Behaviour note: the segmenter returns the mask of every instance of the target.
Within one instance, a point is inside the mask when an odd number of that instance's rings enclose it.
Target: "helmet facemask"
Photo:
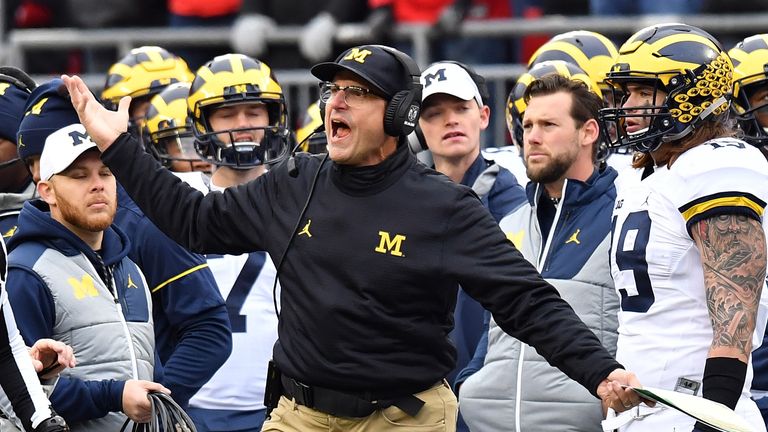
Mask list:
[[[743,133],[742,138],[749,143],[757,147],[765,147],[768,143],[768,125],[762,125],[758,117],[763,117],[768,119],[768,79],[764,79],[760,81],[754,82],[742,87],[737,80],[734,87],[740,87],[738,94],[733,101],[733,113]],[[751,99],[759,92],[761,92],[761,97],[756,104]],[[746,77],[743,81],[749,81]]]
[[[634,84],[652,87],[653,103],[642,106],[626,106],[626,98],[613,108],[606,108],[600,111],[600,121],[604,130],[616,129],[615,137],[608,134],[608,146],[612,148],[629,146],[641,152],[655,152],[662,144],[678,142],[691,134],[702,122],[711,120],[727,112],[733,76],[733,64],[718,42],[703,30],[683,24],[670,23],[650,26],[635,33],[619,50],[619,56],[606,79],[607,83],[628,97],[627,89]],[[642,130],[626,131],[637,123],[637,117],[645,118],[642,123],[648,123],[648,127]]]
[[[282,89],[266,64],[242,54],[226,54],[215,58],[199,69],[191,87],[187,102],[196,141],[196,148],[201,157],[212,164],[240,169],[248,169],[261,165],[275,164],[288,157],[290,147],[286,105]],[[245,124],[231,122],[222,116],[228,115],[226,110],[233,110],[232,115],[245,115],[250,118]],[[266,109],[267,122],[260,121],[257,113],[249,112],[259,106]],[[215,130],[211,122],[212,117],[232,126]]]
[[[288,156],[289,148],[289,134],[284,121],[286,117],[285,104],[281,94],[268,95],[258,91],[259,96],[244,96],[242,101],[227,102],[200,109],[199,123],[205,124],[205,132],[200,133],[195,128],[195,146],[198,153],[204,160],[219,166],[227,166],[237,169],[248,169],[261,165],[271,165],[279,162]],[[210,115],[214,110],[236,105],[257,103],[265,105],[270,123],[263,126],[253,126],[216,130],[211,126]],[[243,140],[248,135],[251,139]]]
[[[211,171],[209,165],[201,169],[201,162],[202,160],[197,152],[196,140],[189,124],[179,128],[169,129],[150,135],[151,147],[157,157],[165,167],[174,171],[202,171],[208,173]],[[188,164],[189,169],[176,169],[181,164]]]

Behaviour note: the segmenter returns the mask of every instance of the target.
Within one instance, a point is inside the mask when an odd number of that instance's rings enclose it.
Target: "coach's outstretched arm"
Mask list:
[[[275,195],[280,188],[273,183],[268,189],[264,186],[272,176],[266,175],[232,190],[204,195],[196,189],[183,182],[151,156],[145,152],[141,143],[127,133],[129,97],[125,97],[120,101],[117,111],[111,111],[102,106],[78,76],[62,76],[81,123],[102,152],[102,159],[131,197],[158,228],[175,241],[190,250],[201,253],[224,253],[237,254],[257,250],[270,250],[265,243],[269,233],[263,228],[270,226],[273,219],[273,210],[280,205]],[[298,181],[307,180],[299,176]]]

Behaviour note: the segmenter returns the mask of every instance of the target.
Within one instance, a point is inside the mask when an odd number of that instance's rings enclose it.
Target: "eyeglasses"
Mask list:
[[[323,103],[327,103],[330,99],[335,97],[338,93],[343,91],[345,104],[353,107],[360,105],[368,94],[373,94],[371,90],[357,86],[341,86],[331,82],[324,82],[320,84],[320,98]]]

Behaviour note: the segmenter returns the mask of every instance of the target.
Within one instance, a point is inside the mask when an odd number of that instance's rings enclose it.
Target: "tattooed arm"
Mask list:
[[[742,215],[727,214],[713,217],[696,223],[692,228],[693,238],[701,254],[705,281],[706,299],[714,335],[708,357],[721,357],[734,358],[747,363],[752,347],[752,334],[755,328],[757,309],[766,272],[766,239],[760,222],[752,218]]]

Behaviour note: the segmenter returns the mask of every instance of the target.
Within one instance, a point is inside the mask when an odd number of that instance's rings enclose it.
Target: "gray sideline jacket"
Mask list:
[[[618,299],[610,273],[609,258],[611,219],[616,193],[613,182],[617,175],[611,167],[596,173],[585,182],[566,180],[559,209],[545,245],[536,214],[543,187],[530,182],[527,188],[529,202],[501,220],[500,226],[523,254],[557,290],[612,354],[616,352]],[[541,431],[599,431],[603,415],[600,401],[577,383],[552,366],[531,347],[508,335],[491,320],[488,337],[488,351],[482,368],[464,382],[460,390],[460,404],[462,415],[470,429],[486,432]]]

